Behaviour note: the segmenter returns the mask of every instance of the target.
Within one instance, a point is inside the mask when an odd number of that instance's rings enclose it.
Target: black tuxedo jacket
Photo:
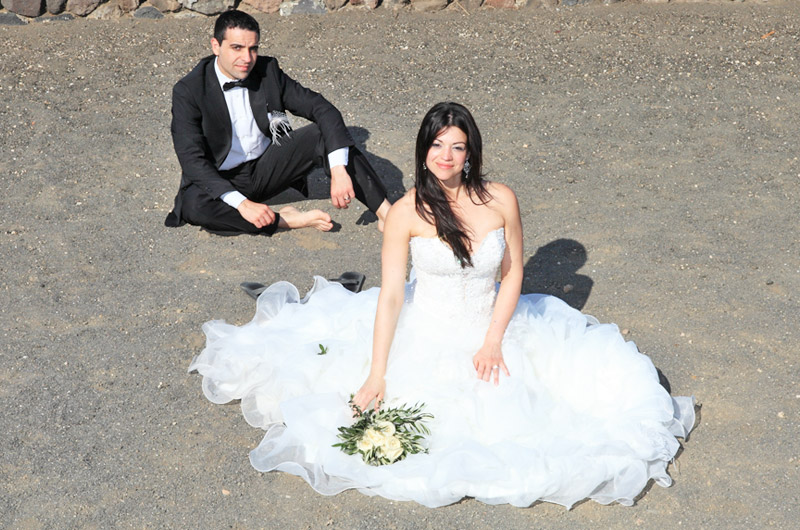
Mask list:
[[[189,185],[194,184],[213,197],[218,199],[222,194],[235,190],[232,184],[219,174],[219,168],[229,153],[232,140],[232,128],[226,103],[214,67],[215,56],[211,55],[201,60],[195,68],[173,87],[171,130],[174,146],[182,171],[181,185],[175,200],[174,208],[165,221],[166,226],[179,226],[185,223],[180,216],[183,192]],[[327,152],[354,145],[339,111],[321,95],[304,87],[285,74],[279,67],[275,58],[260,55],[246,81],[251,107],[258,126],[266,136],[270,138],[268,112],[290,112],[316,123],[320,128]]]

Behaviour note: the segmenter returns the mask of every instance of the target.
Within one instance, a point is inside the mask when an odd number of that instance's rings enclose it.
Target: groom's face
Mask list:
[[[218,57],[218,65],[223,74],[232,79],[245,79],[253,68],[257,60],[259,36],[256,32],[239,28],[231,28],[226,31],[222,42],[218,42],[215,38],[211,39],[212,52]]]

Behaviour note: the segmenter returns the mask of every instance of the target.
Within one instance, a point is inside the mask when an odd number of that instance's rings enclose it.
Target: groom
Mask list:
[[[385,188],[364,156],[354,145],[339,111],[321,95],[302,86],[284,73],[275,58],[258,55],[260,31],[257,21],[248,14],[234,10],[220,14],[215,24],[211,47],[214,55],[205,58],[174,86],[171,129],[174,146],[182,171],[181,183],[173,209],[165,220],[165,226],[198,225],[217,234],[261,233],[271,235],[277,229],[313,227],[327,232],[333,226],[329,215],[321,210],[301,212],[289,205],[276,212],[263,203],[291,186],[308,196],[306,177],[314,167],[322,167],[330,179],[331,201],[336,208],[347,208],[354,197],[378,216],[380,230],[390,207]],[[313,124],[293,131],[286,115],[286,111],[310,120]]]

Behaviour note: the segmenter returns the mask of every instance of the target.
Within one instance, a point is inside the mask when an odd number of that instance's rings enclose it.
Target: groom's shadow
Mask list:
[[[540,247],[524,266],[523,293],[541,293],[555,296],[563,300],[574,308],[580,310],[585,306],[593,285],[593,280],[588,276],[576,273],[587,262],[587,252],[584,246],[575,240],[567,239],[558,239]]]
[[[347,127],[357,147],[365,156],[386,188],[389,201],[393,203],[405,194],[405,190],[402,182],[403,172],[387,159],[375,155],[367,151],[365,145],[370,135],[368,130],[361,127]],[[319,200],[330,200],[330,181],[321,169],[316,169],[308,174],[308,199]],[[299,191],[290,188],[270,199],[270,204],[280,204],[299,201],[306,199]],[[376,215],[366,209],[358,220],[356,224],[369,224],[378,220]]]

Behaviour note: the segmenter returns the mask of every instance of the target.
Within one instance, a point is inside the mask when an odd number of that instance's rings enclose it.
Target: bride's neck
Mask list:
[[[442,187],[444,193],[449,202],[454,203],[458,202],[458,200],[466,190],[463,182],[454,183],[450,185],[443,182]]]

